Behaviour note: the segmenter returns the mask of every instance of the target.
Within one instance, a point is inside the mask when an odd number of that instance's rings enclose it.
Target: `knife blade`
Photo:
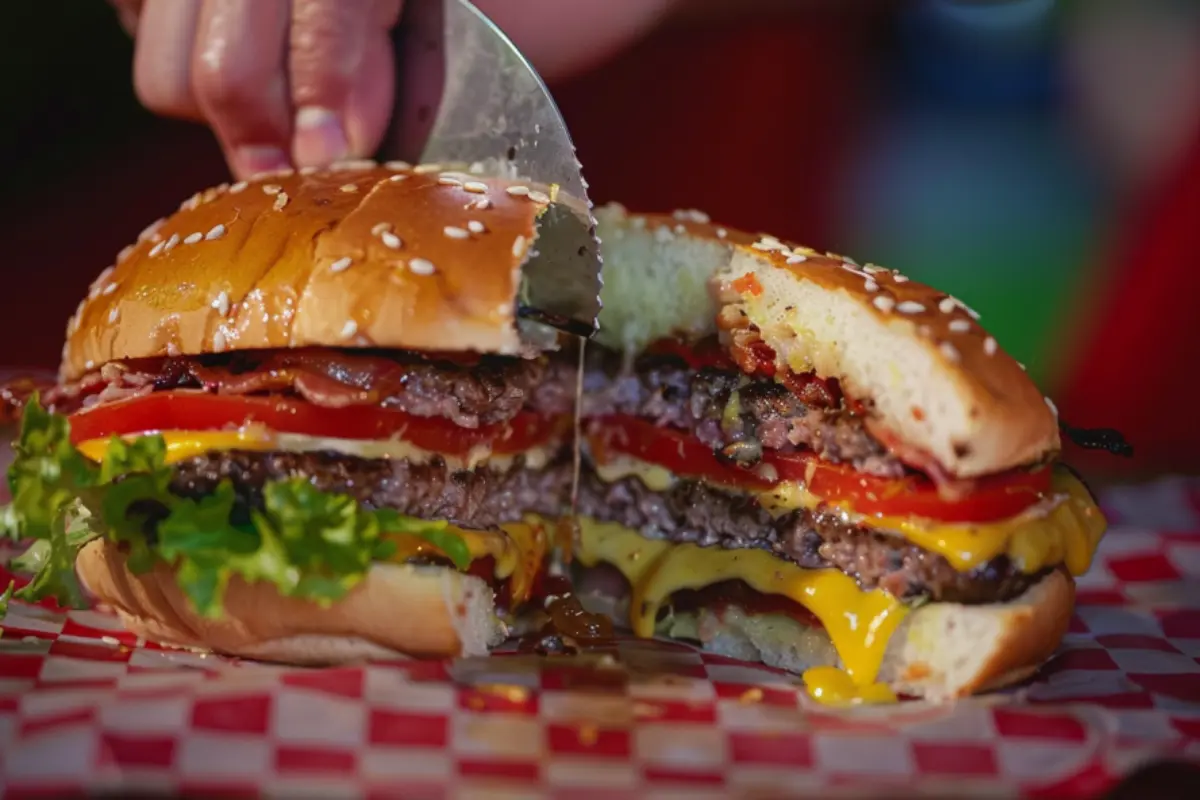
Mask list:
[[[575,148],[559,111],[540,76],[502,31],[468,0],[406,0],[402,19],[392,34],[397,66],[396,96],[390,125],[377,159],[461,165],[478,174],[527,181],[547,188],[554,199],[540,219],[535,249],[523,269],[523,284],[517,308],[519,319],[587,338],[597,331],[600,308],[601,260],[594,216]]]

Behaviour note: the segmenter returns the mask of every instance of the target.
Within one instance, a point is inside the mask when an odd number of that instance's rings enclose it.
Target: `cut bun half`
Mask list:
[[[1054,653],[1067,630],[1074,606],[1075,584],[1062,570],[1055,570],[1010,602],[989,604],[927,603],[908,614],[890,638],[877,679],[901,694],[939,702],[1005,687],[1031,676]],[[659,630],[672,638],[698,642],[704,650],[737,659],[762,663],[798,674],[815,667],[839,665],[836,651],[826,632],[779,614],[750,614],[733,605],[717,611],[705,608],[673,615]],[[607,615],[622,626],[628,621],[628,599],[583,591],[579,596],[587,609]],[[579,584],[589,584],[585,569]]]
[[[146,574],[131,573],[117,543],[97,539],[81,549],[75,566],[82,582],[97,599],[115,610],[128,630],[149,640],[176,646],[199,648],[231,656],[300,665],[322,665],[401,657],[451,657],[483,655],[502,641],[507,631],[494,614],[493,592],[483,580],[442,567],[378,564],[345,597],[326,608],[306,600],[282,596],[269,584],[232,580],[225,592],[220,619],[204,618],[195,612],[177,584],[172,570],[162,561]]]
[[[206,190],[185,201],[176,213],[148,227],[96,280],[68,326],[60,375],[70,381],[113,360],[308,346],[364,347],[515,354],[523,349],[516,314],[522,266],[530,256],[549,197],[522,184],[432,168],[354,162],[312,172],[284,172]]]
[[[949,476],[973,478],[1049,459],[1061,449],[1056,413],[1026,373],[977,322],[975,313],[957,299],[895,272],[765,237],[714,226],[693,212],[666,216],[631,216],[617,205],[597,211],[605,264],[605,302],[598,342],[634,354],[655,340],[671,336],[697,337],[753,327],[775,352],[779,367],[837,379],[849,396],[870,404],[869,426],[888,444],[903,448],[917,459],[933,459]]]

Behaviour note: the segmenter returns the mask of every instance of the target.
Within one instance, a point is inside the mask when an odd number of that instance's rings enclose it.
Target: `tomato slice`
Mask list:
[[[449,455],[462,455],[479,446],[490,446],[498,454],[522,452],[547,441],[567,428],[569,419],[544,417],[530,412],[521,412],[509,422],[472,429],[464,428],[442,418],[419,417],[397,411],[371,407],[324,408],[296,399],[218,395],[191,391],[156,392],[127,400],[98,405],[71,416],[71,438],[74,443],[113,436],[173,430],[201,431],[232,430],[250,423],[260,423],[272,431],[323,437],[362,440],[402,439],[424,450]]]
[[[884,478],[862,473],[844,465],[827,462],[810,453],[765,453],[762,462],[774,468],[776,480],[767,480],[761,473],[723,462],[708,447],[686,433],[660,427],[646,420],[627,416],[610,416],[592,421],[587,432],[594,457],[604,464],[616,452],[662,467],[680,476],[709,480],[714,483],[756,489],[769,488],[779,482],[803,481],[810,492],[828,502],[844,503],[857,513],[886,516],[916,517],[945,522],[985,522],[1006,519],[1019,514],[1051,490],[1051,472],[1049,467],[1032,470],[1015,470],[975,481],[971,493],[950,501],[940,495],[935,484],[924,475],[912,475],[898,479]]]

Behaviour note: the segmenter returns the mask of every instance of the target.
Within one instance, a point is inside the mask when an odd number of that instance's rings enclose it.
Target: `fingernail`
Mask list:
[[[295,121],[295,136],[293,144],[293,153],[298,166],[324,166],[334,161],[346,158],[348,153],[348,144],[345,132],[339,116],[330,109],[319,107],[303,107],[297,110]]]
[[[260,173],[272,172],[289,168],[291,165],[286,153],[281,148],[270,146],[242,146],[234,149],[231,158],[231,168],[239,177],[248,178]]]

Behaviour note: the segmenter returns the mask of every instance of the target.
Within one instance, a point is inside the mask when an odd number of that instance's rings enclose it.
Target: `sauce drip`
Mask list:
[[[572,593],[569,580],[562,576],[546,576],[541,592],[545,595],[545,620],[539,629],[523,637],[518,644],[518,651],[546,656],[561,655],[574,655],[584,649],[612,644],[614,640],[614,631],[612,623],[607,617],[586,611],[577,597]]]

